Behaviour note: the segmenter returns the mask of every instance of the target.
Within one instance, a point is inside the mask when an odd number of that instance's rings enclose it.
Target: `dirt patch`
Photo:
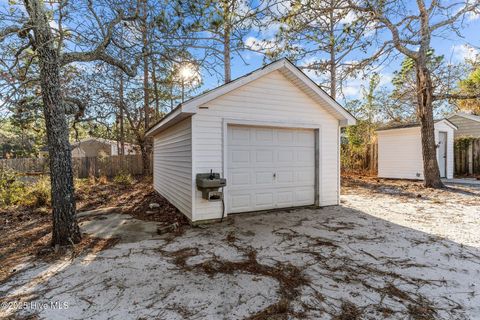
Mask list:
[[[434,320],[436,315],[435,309],[428,303],[424,301],[420,301],[416,304],[413,304],[408,306],[408,311],[413,320]]]
[[[160,222],[166,225],[175,225],[174,235],[182,234],[184,226],[188,224],[188,220],[172,205],[168,201],[153,190],[151,178],[136,177],[132,185],[126,186],[103,179],[88,179],[76,181],[76,198],[78,211],[111,207],[122,207],[121,212],[132,215],[137,219]],[[47,258],[51,260],[64,256],[64,249],[53,252],[50,246],[51,236],[51,209],[47,207],[34,208],[22,207],[10,207],[5,209],[0,209],[0,265],[0,282],[4,281],[17,272],[15,268],[18,264],[30,262],[38,258]],[[74,254],[109,246],[107,243],[84,236],[82,242],[76,245],[68,254]],[[152,203],[157,205],[153,208],[149,208]]]
[[[228,222],[197,228],[185,228],[184,234],[170,233],[156,240],[120,244],[99,255],[83,256],[65,263],[66,267],[42,273],[46,280],[37,283],[31,292],[40,301],[48,301],[51,297],[76,302],[65,313],[65,319],[83,318],[94,318],[101,314],[118,317],[130,316],[147,319],[157,316],[167,319],[189,318],[288,319],[473,319],[480,313],[477,276],[480,267],[478,206],[473,206],[469,200],[476,201],[468,192],[477,192],[466,188],[463,193],[446,189],[437,193],[423,192],[423,187],[410,187],[407,182],[391,182],[377,190],[360,182],[348,195],[342,195],[342,205],[317,209],[306,208],[237,217]],[[43,266],[38,265],[12,280],[2,288],[13,299],[21,286],[31,287],[32,279],[36,279]],[[58,317],[58,310],[44,310],[39,313],[43,319]],[[406,192],[422,192],[420,197],[409,197]],[[137,201],[147,203],[152,199],[146,197]],[[112,315],[112,303],[117,314]]]
[[[342,177],[342,194],[347,195],[364,195],[368,196],[377,195],[387,195],[406,200],[413,199],[429,201],[433,203],[441,204],[448,200],[454,200],[466,205],[480,205],[480,189],[464,186],[446,187],[442,189],[425,188],[422,181],[395,179],[384,179],[367,176],[346,175]]]
[[[341,306],[341,309],[339,313],[333,317],[333,320],[357,320],[361,319],[361,317],[362,313],[360,309],[352,303],[350,302],[343,302]]]
[[[187,219],[181,212],[163,197],[156,192],[151,185],[145,186],[145,194],[138,196],[131,200],[129,207],[123,210],[123,213],[127,213],[140,220],[161,222],[170,223],[176,223],[180,225],[185,225],[189,224]],[[151,204],[155,204],[155,207],[150,207]]]
[[[109,239],[107,240],[94,238],[84,235],[81,242],[72,247],[68,247],[53,248],[51,245],[51,220],[50,213],[43,209],[32,210],[23,208],[15,210],[4,210],[0,211],[0,233],[3,235],[0,238],[0,271],[0,283],[3,283],[11,277],[24,269],[17,269],[20,264],[29,263],[36,260],[52,262],[59,259],[67,257],[75,258],[75,257],[85,253],[95,253],[108,248],[116,243],[117,239]]]
[[[300,268],[289,263],[278,263],[274,266],[259,263],[256,250],[250,246],[241,246],[235,243],[236,238],[233,233],[229,233],[226,238],[227,242],[232,248],[242,253],[246,259],[239,261],[230,261],[222,259],[214,255],[213,258],[195,265],[188,265],[187,260],[200,254],[198,248],[189,247],[174,251],[159,250],[161,254],[172,259],[172,262],[180,269],[191,272],[202,272],[212,277],[218,274],[224,274],[245,273],[256,276],[268,277],[274,279],[279,283],[279,287],[278,291],[279,299],[276,303],[272,304],[248,318],[253,320],[268,319],[287,319],[292,316],[301,317],[302,315],[292,309],[292,304],[300,295],[300,288],[310,283]]]
[[[188,219],[175,207],[153,189],[152,179],[149,177],[136,177],[133,183],[128,186],[117,184],[111,181],[101,180],[88,184],[83,188],[77,188],[77,209],[81,211],[111,207],[122,207],[121,213],[129,214],[140,220],[160,222],[168,224],[188,225]]]
[[[18,271],[14,268],[19,264],[28,261],[27,257],[34,256],[43,249],[49,245],[51,237],[51,217],[47,210],[34,210],[27,208],[10,209],[0,210],[0,244],[0,264],[3,268],[0,268],[0,283],[4,281]]]

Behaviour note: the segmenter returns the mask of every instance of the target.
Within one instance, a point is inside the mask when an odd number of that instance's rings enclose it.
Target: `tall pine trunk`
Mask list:
[[[37,0],[24,0],[25,7],[28,13],[34,34],[34,41],[40,69],[40,80],[48,144],[49,149],[53,223],[52,240],[52,245],[65,245],[77,243],[81,240],[81,234],[77,223],[71,153],[69,141],[69,129],[62,100],[60,74],[60,69],[58,52],[54,47],[53,37],[43,5],[43,1]]]
[[[223,52],[224,56],[223,58],[224,62],[224,73],[225,83],[227,83],[231,82],[231,59],[230,40],[231,42],[230,35],[230,29],[228,25],[228,23],[225,28],[224,41],[224,48]]]
[[[155,107],[155,113],[158,120],[160,117],[160,102],[157,79],[156,74],[156,66],[155,61],[153,56],[151,57],[152,73],[152,80],[154,89]]]
[[[143,174],[145,175],[149,175],[150,173],[150,159],[149,155],[150,155],[148,143],[145,137],[139,137],[137,140],[138,143],[140,148],[141,155],[143,167]]]
[[[119,124],[120,128],[119,136],[121,152],[121,153],[118,154],[125,155],[125,139],[124,118],[124,85],[123,74],[120,74],[119,89]]]
[[[150,109],[149,105],[150,101],[149,92],[149,65],[147,52],[149,48],[148,46],[149,42],[147,31],[148,33],[147,16],[147,0],[143,0],[142,30],[143,58],[143,82],[144,104],[144,133],[149,129],[150,119]],[[142,139],[141,149],[143,166],[144,170],[144,174],[150,174],[150,163],[149,158],[150,150],[148,142],[148,138],[144,136]]]
[[[444,186],[440,178],[440,173],[437,160],[437,154],[434,131],[433,108],[433,90],[430,72],[425,65],[421,61],[417,61],[416,65],[417,85],[418,117],[421,124],[421,133],[424,174],[424,184],[426,187],[437,188],[442,188]]]
[[[337,76],[336,60],[335,33],[335,24],[334,11],[330,9],[329,16],[330,28],[329,32],[330,38],[330,50],[329,54],[330,54],[329,60],[330,74],[330,96],[334,99],[336,99]],[[333,8],[335,4],[331,3],[331,7]]]
[[[144,103],[144,121],[145,131],[148,130],[149,124],[149,118],[150,114],[149,109],[149,68],[148,57],[147,50],[148,52],[147,17],[147,0],[143,0],[142,5],[143,3],[142,27],[143,61],[143,81]]]

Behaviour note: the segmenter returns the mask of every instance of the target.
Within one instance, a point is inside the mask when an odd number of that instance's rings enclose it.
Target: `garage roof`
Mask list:
[[[353,125],[356,123],[356,119],[335,100],[322,89],[304,73],[291,62],[287,59],[283,58],[258,69],[235,80],[199,95],[180,104],[147,131],[146,135],[150,136],[160,132],[174,124],[196,113],[198,107],[214,99],[253,81],[271,72],[278,70],[288,79],[315,100],[321,102],[327,107],[329,112],[337,118],[342,126]]]

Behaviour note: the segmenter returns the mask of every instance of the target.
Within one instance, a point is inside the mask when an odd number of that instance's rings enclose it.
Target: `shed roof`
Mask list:
[[[457,116],[465,118],[471,120],[476,121],[480,123],[480,116],[478,116],[462,112],[458,112],[456,113],[451,115],[447,118],[449,119],[455,116]]]
[[[383,126],[376,130],[377,131],[383,131],[401,129],[412,128],[421,126],[420,122],[409,122],[405,123],[394,123]],[[443,122],[444,121],[445,122],[454,129],[459,129],[452,122],[445,118],[440,119],[434,120],[435,123]]]
[[[198,107],[214,99],[251,82],[271,72],[278,70],[288,79],[297,85],[311,97],[317,101],[327,102],[326,107],[336,118],[340,120],[342,125],[352,125],[356,123],[356,119],[335,100],[322,89],[304,73],[291,62],[288,59],[284,58],[273,62],[230,82],[203,93],[180,104],[147,130],[146,135],[153,135],[178,122],[196,113]]]
[[[78,146],[84,143],[87,143],[96,142],[108,145],[117,145],[117,141],[103,138],[92,137],[88,137],[71,144],[73,148],[74,147]],[[124,145],[127,146],[135,146],[137,145],[125,142]]]

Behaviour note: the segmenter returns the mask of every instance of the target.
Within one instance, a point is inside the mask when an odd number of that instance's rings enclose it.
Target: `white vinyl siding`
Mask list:
[[[420,127],[415,127],[411,128],[407,128],[378,131],[378,176],[384,178],[413,179],[424,179],[423,166],[423,162]],[[454,129],[442,122],[435,123],[435,139],[438,144],[438,132],[441,131],[447,132],[447,178],[453,178],[454,162],[453,141]]]
[[[378,131],[378,176],[384,178],[415,179],[423,179],[423,165],[420,134],[420,130],[417,126],[416,128],[409,128],[394,130]]]
[[[153,151],[153,168],[154,186],[155,190],[163,196],[189,218],[192,219],[192,159],[191,118],[188,118],[154,136]]]
[[[297,124],[313,124],[319,128],[319,152],[320,156],[319,181],[319,206],[338,205],[339,197],[338,173],[339,169],[338,146],[338,133],[339,121],[317,102],[305,93],[278,71],[274,71],[254,81],[215,99],[201,106],[192,118],[193,152],[194,156],[192,177],[194,181],[195,174],[213,171],[223,174],[224,158],[223,144],[225,119],[230,119],[274,123],[279,127],[293,127]],[[217,218],[221,216],[222,207],[221,202],[209,202],[201,198],[201,192],[195,191],[195,213],[192,220],[200,220]]]

